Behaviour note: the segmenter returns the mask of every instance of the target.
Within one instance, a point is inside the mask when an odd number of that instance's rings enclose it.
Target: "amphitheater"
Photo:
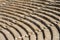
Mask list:
[[[58,0],[0,0],[0,40],[60,40],[60,1]]]

